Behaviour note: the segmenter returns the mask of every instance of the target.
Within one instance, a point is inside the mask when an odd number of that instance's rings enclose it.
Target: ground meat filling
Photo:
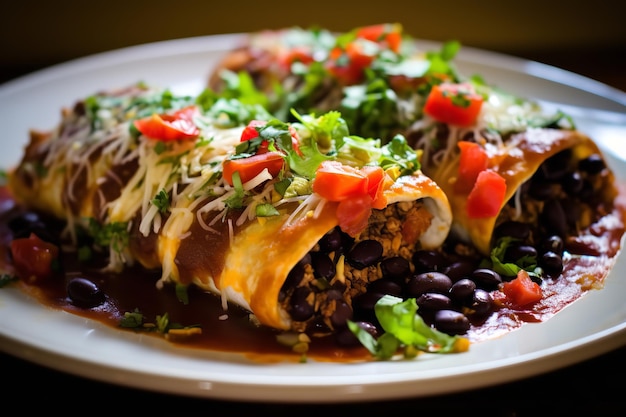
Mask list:
[[[292,330],[315,335],[326,335],[343,326],[353,315],[352,299],[361,294],[366,293],[367,285],[385,276],[394,275],[405,276],[411,272],[411,258],[419,246],[418,239],[431,224],[432,214],[426,210],[422,200],[391,204],[383,210],[374,210],[370,218],[368,226],[358,237],[352,238],[337,228],[328,232],[302,260],[293,268],[281,290],[280,301],[283,308],[288,311],[293,321]]]

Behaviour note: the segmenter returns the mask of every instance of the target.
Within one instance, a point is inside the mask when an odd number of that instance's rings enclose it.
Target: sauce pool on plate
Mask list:
[[[361,346],[350,347],[338,346],[332,337],[315,338],[309,345],[306,352],[297,353],[277,341],[279,331],[254,324],[248,311],[233,305],[224,310],[220,297],[196,288],[189,288],[188,303],[184,304],[178,299],[173,285],[158,289],[156,283],[161,275],[159,270],[150,271],[136,266],[129,268],[120,274],[102,272],[101,266],[105,260],[96,258],[88,263],[79,263],[75,253],[64,253],[62,260],[63,269],[50,278],[31,282],[18,281],[14,284],[41,304],[94,320],[122,331],[140,332],[157,337],[165,336],[158,331],[158,320],[166,317],[172,323],[188,329],[202,329],[198,331],[169,332],[166,337],[169,342],[187,348],[237,353],[259,362],[301,361],[305,358],[321,361],[347,362],[372,360],[371,354]],[[581,240],[593,242],[593,246],[603,248],[604,254],[599,256],[569,256],[564,259],[564,269],[560,277],[543,281],[543,299],[525,309],[512,309],[502,305],[480,322],[474,322],[465,336],[473,343],[483,342],[505,334],[527,323],[537,323],[546,320],[591,290],[600,290],[619,252],[624,229],[622,204],[624,195],[622,190],[615,209],[589,230]],[[13,200],[6,188],[0,189],[0,253],[3,269],[10,275],[12,271],[10,243],[14,236],[15,220],[29,217]],[[146,320],[140,328],[126,328],[121,325],[129,313],[140,312]],[[60,230],[61,225],[54,221],[39,224],[48,228],[39,232],[54,237]],[[497,289],[491,293],[496,301],[502,296]]]

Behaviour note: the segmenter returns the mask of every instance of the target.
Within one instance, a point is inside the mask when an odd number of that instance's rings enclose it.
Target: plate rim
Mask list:
[[[44,346],[32,346],[25,341],[3,333],[0,318],[0,350],[25,360],[63,372],[104,382],[111,382],[133,388],[142,388],[167,393],[222,399],[280,402],[345,402],[415,397],[467,390],[462,384],[450,385],[446,389],[443,385],[449,383],[450,375],[442,375],[432,379],[433,384],[421,391],[398,389],[401,384],[415,380],[414,376],[404,375],[388,381],[354,381],[350,383],[327,381],[313,384],[300,381],[268,384],[225,379],[218,381],[208,381],[202,378],[184,378],[179,375],[170,375],[163,381],[154,380],[155,375],[136,370],[125,373],[124,369],[114,368],[112,374],[106,375],[102,370],[111,370],[111,364],[103,365],[94,360],[89,360],[54,351]],[[66,76],[73,72],[88,72],[104,62],[111,66],[130,60],[136,61],[207,51],[207,45],[214,44],[233,45],[246,37],[246,32],[174,39],[135,45],[78,58],[35,71],[0,84],[0,97]],[[520,362],[502,359],[502,367],[491,369],[475,369],[484,379],[479,382],[474,381],[471,388],[478,388],[502,382],[507,382],[550,371],[585,360],[626,344],[626,321],[616,325],[588,335],[581,345],[578,340],[537,351],[536,356]],[[485,58],[492,67],[518,70],[520,66],[530,67],[532,71],[527,74],[544,80],[547,75],[562,84],[564,79],[581,83],[576,88],[594,95],[602,95],[626,107],[626,93],[605,84],[560,68],[497,52],[462,46],[460,53],[466,59]],[[521,362],[531,364],[514,375],[498,376],[504,368],[518,367]],[[419,43],[428,47],[442,44],[440,42],[418,39]],[[277,387],[283,389],[290,387],[291,394],[283,397],[284,392],[276,392]],[[2,289],[0,293],[0,304],[6,290]],[[317,390],[313,393],[306,390],[312,387]],[[66,312],[56,311],[61,314],[71,314]],[[247,392],[242,397],[241,389]],[[571,354],[564,356],[563,351]]]

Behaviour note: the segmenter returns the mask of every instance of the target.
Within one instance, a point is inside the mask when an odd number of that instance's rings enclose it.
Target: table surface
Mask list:
[[[202,409],[211,414],[226,411],[233,415],[261,414],[275,416],[320,413],[344,414],[349,412],[358,416],[377,415],[408,411],[415,415],[479,414],[483,416],[562,415],[626,415],[626,402],[623,397],[623,377],[626,373],[626,336],[623,347],[586,361],[533,377],[495,386],[451,394],[389,401],[331,404],[291,404],[236,402],[177,396],[112,385],[79,377],[43,367],[0,352],[0,373],[3,379],[3,396],[7,405],[19,399],[23,411],[39,407],[64,412],[96,410],[102,413],[118,413],[122,410],[134,409],[161,414],[173,412],[178,414]],[[600,53],[594,51],[594,60],[579,60],[569,51],[554,51],[550,53],[529,54],[523,58],[533,59],[579,73],[626,91],[626,57],[622,54]],[[23,71],[0,72],[0,83],[38,68],[24,68]]]

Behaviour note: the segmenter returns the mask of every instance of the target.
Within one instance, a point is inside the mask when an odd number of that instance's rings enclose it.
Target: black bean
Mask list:
[[[567,236],[568,232],[568,228],[563,207],[557,199],[551,199],[545,202],[541,215],[541,222],[548,232],[563,237]]]
[[[556,154],[549,158],[541,165],[541,169],[543,174],[546,179],[551,180],[559,180],[567,173],[570,159],[572,155],[570,149],[567,149]]]
[[[448,309],[452,305],[450,298],[444,294],[436,293],[425,293],[421,295],[416,299],[416,303],[420,309],[431,310],[437,310]]]
[[[288,275],[284,283],[283,282],[282,290],[288,290],[297,286],[302,280],[304,276],[305,272],[305,263],[301,261],[296,264],[291,270]],[[307,258],[308,259],[310,264],[310,258],[308,255]]]
[[[67,292],[71,303],[81,308],[92,308],[100,305],[104,303],[106,299],[104,292],[94,282],[82,277],[77,277],[70,280],[67,285]]]
[[[290,307],[289,312],[292,319],[298,321],[304,321],[308,319],[312,316],[314,312],[314,308],[307,300],[312,291],[306,287],[297,287],[294,291],[290,300]]]
[[[477,287],[475,282],[467,278],[463,278],[453,284],[450,289],[449,293],[452,300],[461,303],[463,303],[471,299]]]
[[[528,192],[530,196],[537,200],[544,201],[555,197],[558,195],[560,187],[556,184],[548,182],[533,181],[530,185]]]
[[[359,340],[355,334],[346,326],[338,330],[335,336],[335,341],[339,346],[346,347],[350,347],[359,346],[360,344]],[[377,328],[373,323],[365,321],[355,321],[356,325],[371,335],[375,338],[379,337],[379,332]]]
[[[333,326],[336,328],[345,326],[347,321],[352,319],[353,315],[352,308],[343,300],[335,300],[335,309],[331,315],[330,320]]]
[[[498,285],[502,283],[502,279],[501,275],[497,272],[493,270],[486,268],[480,268],[473,271],[470,278],[475,282],[478,288],[490,290],[497,289]]]
[[[396,281],[391,279],[382,278],[372,282],[368,286],[368,292],[373,292],[381,294],[389,295],[393,295],[398,297],[402,296],[403,289],[401,285]]]
[[[434,320],[434,326],[440,331],[452,335],[458,335],[465,334],[470,328],[470,323],[467,317],[463,314],[459,312],[451,310],[440,310],[435,313]]]
[[[22,236],[27,238],[34,225],[35,226],[44,225],[38,214],[33,212],[24,212],[17,216],[16,216],[9,220],[7,224],[14,235],[26,233],[26,236]]]
[[[364,311],[372,311],[379,299],[383,297],[385,294],[375,291],[367,291],[367,292],[357,296],[353,300],[353,304],[354,308]]]
[[[328,255],[320,252],[311,252],[311,265],[313,269],[314,276],[317,278],[323,278],[329,280],[335,276],[336,272],[336,266],[333,262]]]
[[[36,212],[25,212],[12,218],[7,223],[13,234],[13,239],[22,238],[27,238],[32,234],[34,234],[44,241],[59,245],[59,240],[50,229],[50,228],[42,218]]]
[[[395,256],[383,260],[380,264],[382,274],[384,278],[403,278],[407,276],[410,272],[410,265],[408,260],[404,258],[399,256]]]
[[[550,235],[541,243],[541,247],[545,253],[545,251],[550,251],[562,255],[564,248],[564,243],[563,239],[559,236],[555,235]]]
[[[452,263],[443,269],[445,270],[441,271],[448,276],[453,282],[455,282],[462,278],[468,277],[472,273],[475,268],[474,263],[467,260],[460,260]]]
[[[537,250],[534,246],[530,245],[522,244],[513,244],[507,248],[505,255],[505,259],[506,261],[515,263],[520,260],[526,257],[535,258],[537,257]]]
[[[333,333],[329,326],[325,323],[323,318],[319,316],[315,316],[314,318],[307,323],[306,330],[307,334],[312,334],[323,335]]]
[[[432,250],[418,250],[413,255],[412,259],[416,273],[441,270],[445,265],[445,258],[443,254],[439,252]]]
[[[383,252],[383,248],[381,243],[375,240],[364,240],[357,243],[349,252],[347,258],[348,263],[353,267],[357,269],[362,269],[376,264],[381,259]]]
[[[569,173],[564,177],[563,182],[563,188],[566,193],[572,196],[578,195],[583,189],[584,181],[580,173],[576,171]]]
[[[529,224],[517,221],[506,221],[497,226],[494,231],[495,237],[510,237],[521,240],[521,241],[525,241],[529,238],[531,229]]]
[[[472,302],[469,307],[473,310],[473,315],[481,317],[487,315],[491,311],[493,304],[493,298],[489,292],[479,288],[474,291],[472,298]]]
[[[539,265],[550,275],[559,275],[563,270],[563,264],[562,257],[558,254],[551,251],[547,251],[540,257],[539,261]]]
[[[420,274],[414,275],[407,281],[406,290],[409,297],[417,297],[428,292],[435,292],[443,294],[447,293],[450,289],[452,285],[452,280],[446,275],[440,272],[425,272]]]
[[[605,170],[606,165],[601,155],[597,154],[593,154],[588,157],[578,162],[578,167],[579,169],[589,174],[594,175],[600,173],[604,168]]]
[[[328,253],[340,250],[343,244],[343,237],[341,232],[338,228],[334,228],[320,239],[319,244],[321,252]]]

